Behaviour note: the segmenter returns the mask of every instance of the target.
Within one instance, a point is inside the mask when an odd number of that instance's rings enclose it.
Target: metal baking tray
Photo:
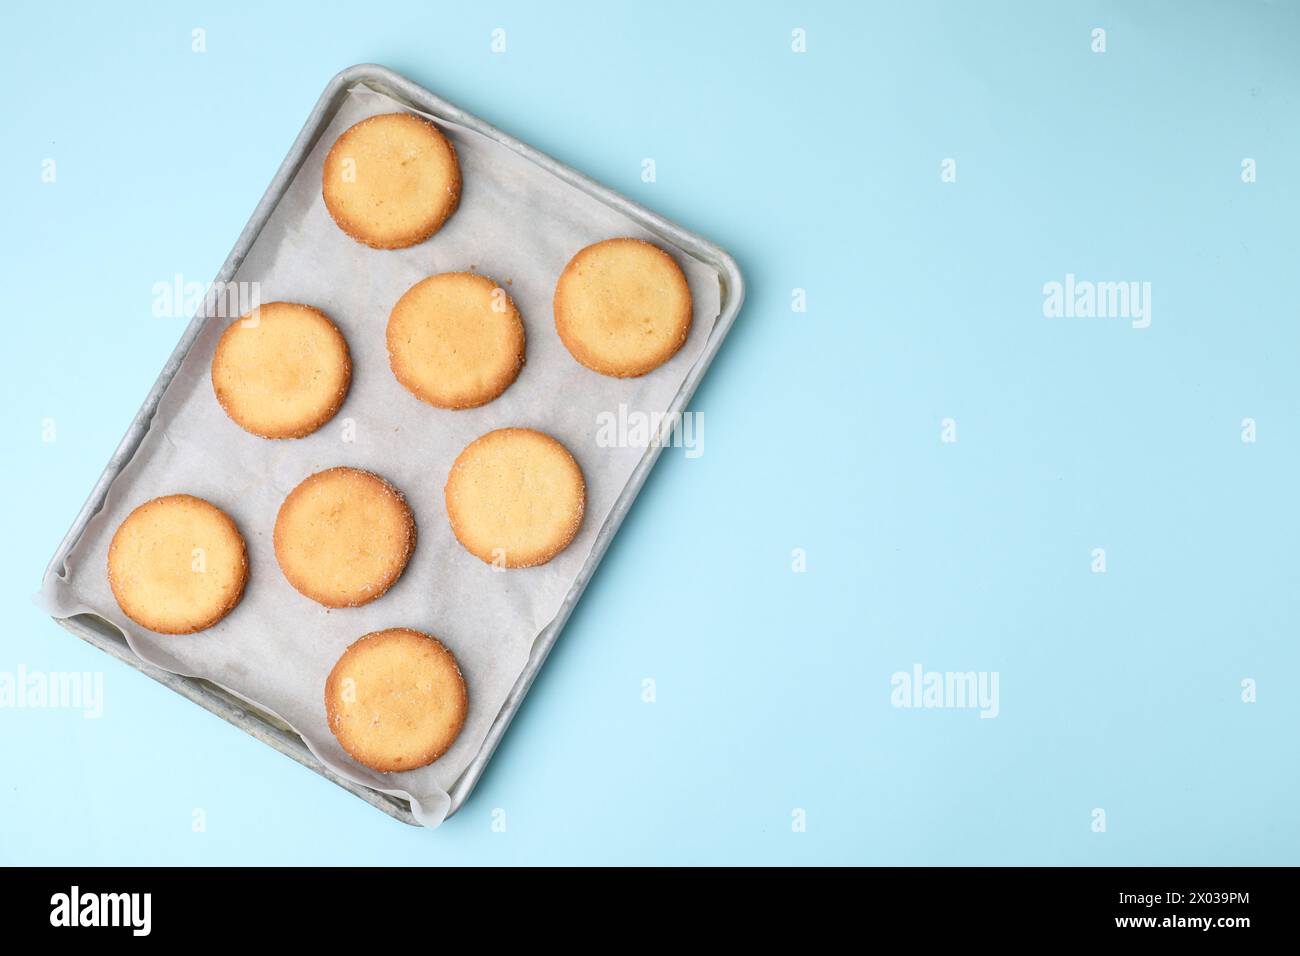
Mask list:
[[[218,284],[230,281],[292,180],[351,87],[361,82],[415,109],[479,132],[626,216],[717,270],[721,287],[720,311],[701,356],[667,410],[670,414],[683,412],[740,310],[744,294],[743,280],[735,261],[724,250],[501,131],[393,71],[379,65],[363,64],[344,69],[329,82],[276,174],[241,233],[215,280]],[[321,764],[289,726],[206,680],[177,675],[143,662],[130,650],[120,629],[97,615],[81,614],[55,620],[77,636],[161,683],[402,822],[418,826],[407,801],[342,778]],[[659,455],[663,445],[651,442],[598,534],[590,554],[552,622],[536,637],[527,663],[493,723],[478,753],[449,790],[451,816],[462,806],[474,788]],[[140,446],[163,396],[206,320],[202,310],[193,318],[46,569],[46,578],[61,572],[66,558],[96,513],[103,507],[109,488]]]

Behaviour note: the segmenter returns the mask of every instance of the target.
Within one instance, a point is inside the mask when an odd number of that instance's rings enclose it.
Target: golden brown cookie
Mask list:
[[[249,573],[245,541],[230,517],[207,501],[184,493],[152,499],[133,510],[116,530],[108,550],[108,579],[116,601],[128,618],[153,631],[168,634],[190,634],[215,625],[239,603]]]
[[[474,273],[445,273],[429,277],[412,286],[395,304],[386,329],[391,371],[408,390],[427,403],[444,409],[462,409],[480,406],[498,397],[517,377],[524,363],[524,326],[512,299],[491,279]]]
[[[212,384],[219,403],[235,423],[256,436],[275,439],[298,438],[314,432],[334,416],[345,399],[351,380],[350,351],[340,331],[323,312],[309,306],[286,302],[270,302],[233,322],[220,337],[211,365]]]
[[[328,211],[338,226],[354,239],[377,249],[396,249],[412,246],[430,238],[456,209],[461,192],[461,174],[454,146],[430,121],[410,113],[395,113],[372,116],[348,128],[328,151],[323,170],[323,195]]]
[[[277,560],[287,580],[296,590],[323,605],[336,608],[363,605],[379,598],[395,583],[405,569],[415,545],[416,532],[413,514],[400,492],[379,476],[356,468],[337,467],[311,475],[290,492],[280,508],[274,528],[274,544]]]
[[[595,371],[613,377],[638,377],[662,365],[684,345],[692,324],[692,298],[686,278],[674,259],[655,245],[631,237],[606,240],[584,248],[568,263],[557,283],[553,302],[556,330],[575,360]]]
[[[446,509],[454,534],[466,549],[487,563],[510,568],[524,568],[546,563],[571,543],[581,524],[585,506],[586,489],[581,469],[566,448],[554,438],[532,429],[507,428],[487,433],[467,446],[454,462],[444,489]]]
[[[440,641],[430,635],[405,627],[369,633],[350,645],[333,667],[325,686],[324,697],[329,728],[349,755],[364,765],[381,772],[405,771],[433,763],[449,749],[464,725],[468,707],[467,687],[454,656]]]

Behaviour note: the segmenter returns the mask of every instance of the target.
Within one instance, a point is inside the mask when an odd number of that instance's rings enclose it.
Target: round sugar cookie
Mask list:
[[[357,761],[379,772],[408,771],[434,762],[448,750],[464,726],[468,705],[466,684],[454,656],[439,640],[427,634],[404,627],[368,633],[349,646],[334,666],[326,682],[324,696],[329,728],[346,752]]]
[[[273,439],[300,438],[319,429],[335,415],[346,397],[352,376],[349,348],[335,324],[317,308],[289,302],[270,302],[232,323],[222,334],[212,360],[211,379],[218,402],[235,423],[256,436]]]
[[[525,568],[546,563],[571,543],[581,524],[585,506],[585,483],[580,467],[562,444],[545,433],[523,428],[504,428],[485,434],[466,447],[454,462],[444,489],[446,509],[455,536],[468,551],[487,563],[510,568]]]
[[[623,378],[643,375],[663,364],[679,350],[687,338],[692,322],[692,298],[684,273],[671,256],[653,244],[629,237],[601,241],[583,249],[572,258],[557,281],[553,304],[556,329],[565,346],[579,363],[604,375]]]
[[[372,116],[348,128],[332,146],[323,165],[323,197],[333,221],[351,238],[378,249],[399,249],[422,243],[435,233],[458,206],[461,189],[461,174],[454,146],[430,121],[410,113],[395,113]]]
[[[372,473],[350,467],[337,467],[309,476],[288,494],[279,511],[274,529],[274,546],[277,560],[287,580],[297,591],[325,606],[335,608],[360,606],[380,598],[400,577],[414,549],[416,533],[413,515],[402,494],[384,479]]]
[[[109,584],[120,608],[130,619],[148,629],[165,634],[186,634],[209,628],[226,616],[241,600],[248,574],[247,550],[244,539],[229,515],[204,499],[185,494],[175,494],[152,499],[133,510],[119,526],[110,543],[107,563]]]
[[[391,370],[402,385],[423,401],[442,409],[475,408],[493,400],[515,381],[524,363],[525,335],[521,317],[511,298],[491,279],[476,273],[440,273],[416,283],[398,301],[391,312],[387,328],[387,343]]]

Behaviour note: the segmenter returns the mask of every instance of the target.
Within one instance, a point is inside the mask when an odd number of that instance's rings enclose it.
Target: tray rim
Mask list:
[[[702,353],[667,410],[669,415],[684,411],[739,313],[744,299],[744,280],[734,259],[724,249],[504,132],[391,69],[371,62],[347,67],[330,79],[219,271],[214,285],[231,280],[344,96],[354,86],[362,83],[417,109],[481,133],[716,268],[721,285],[721,308]],[[176,674],[150,665],[131,652],[121,631],[104,618],[88,613],[53,619],[78,637],[180,694],[403,823],[419,827],[407,800],[343,778],[320,762],[291,728],[211,681]],[[447,792],[451,800],[446,819],[457,813],[472,793],[558,637],[658,459],[663,444],[652,441],[621,492],[554,619],[535,638],[526,665],[495,718],[479,750]],[[105,501],[111,485],[135,453],[147,433],[163,395],[209,317],[201,307],[193,317],[44,571],[43,584],[62,575],[66,558]]]

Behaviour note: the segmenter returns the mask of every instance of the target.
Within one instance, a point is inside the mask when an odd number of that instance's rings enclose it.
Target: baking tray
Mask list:
[[[742,307],[744,283],[735,261],[724,250],[501,131],[386,67],[363,63],[344,70],[331,79],[215,279],[217,284],[230,281],[312,148],[354,84],[364,84],[412,108],[478,132],[629,218],[717,270],[720,284],[720,310],[702,353],[667,410],[670,416],[683,412]],[[325,767],[287,724],[208,681],[175,674],[142,661],[130,650],[120,629],[95,614],[80,614],[55,620],[77,636],[173,690],[404,823],[419,826],[407,800],[346,780]],[[588,556],[555,617],[534,640],[527,663],[492,724],[480,749],[449,790],[451,816],[462,806],[474,788],[663,448],[651,441],[601,529]],[[45,580],[60,573],[68,556],[95,515],[103,507],[109,488],[140,446],[164,394],[208,318],[201,308],[189,325],[47,567]]]

